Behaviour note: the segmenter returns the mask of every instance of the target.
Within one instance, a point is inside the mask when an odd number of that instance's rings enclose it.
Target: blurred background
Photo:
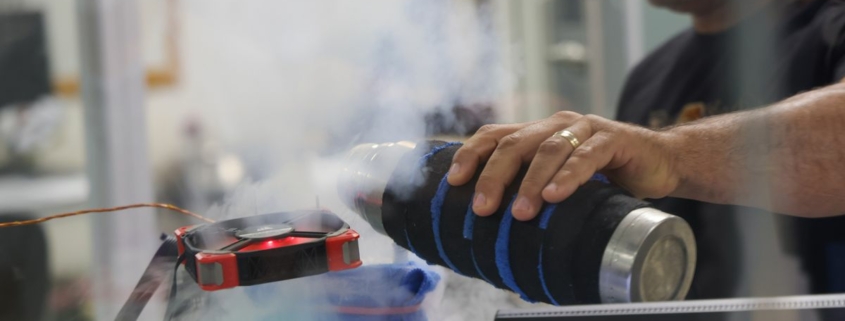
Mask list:
[[[57,212],[141,202],[166,202],[217,218],[248,215],[320,205],[342,213],[367,239],[369,230],[335,198],[331,158],[357,143],[439,136],[459,140],[486,123],[519,122],[543,118],[563,109],[613,118],[626,74],[650,51],[690,24],[688,17],[650,6],[646,1],[532,0],[269,1],[129,0],[0,0],[0,221],[40,217]],[[0,312],[2,320],[106,320],[114,315],[158,245],[158,235],[195,222],[167,213],[137,210],[119,214],[101,214],[54,221],[25,230],[0,231]],[[807,284],[796,260],[781,250],[772,216],[749,214],[739,220],[743,256],[727,257],[739,266],[737,296],[764,296],[806,293]],[[490,304],[483,296],[465,306],[448,300],[433,303],[442,320],[491,319],[496,308],[520,302],[502,294],[503,303]],[[362,245],[363,257],[378,261],[381,247]],[[162,312],[163,296],[145,313],[151,319]],[[494,291],[492,287],[452,281],[473,291]],[[25,269],[9,268],[11,262],[26,262]],[[459,314],[477,307],[476,318]],[[374,242],[390,242],[373,235]]]

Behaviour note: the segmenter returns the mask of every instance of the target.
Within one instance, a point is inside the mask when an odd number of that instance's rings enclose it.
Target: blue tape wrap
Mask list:
[[[590,179],[592,181],[597,181],[602,182],[606,184],[610,184],[610,182],[608,178],[604,175],[599,173],[595,173]]]
[[[444,175],[439,184],[435,195],[431,201],[431,205],[430,210],[432,218],[432,229],[437,250],[440,256],[450,269],[460,274],[462,273],[453,264],[444,250],[441,238],[440,227],[442,207],[445,200],[445,198],[450,186],[447,180],[448,174]]]
[[[545,281],[543,263],[543,243],[540,246],[540,254],[539,258],[538,267],[539,276],[543,290],[549,300],[549,302],[556,306],[560,305],[554,298],[551,294]]]
[[[472,209],[473,207],[473,203],[471,200],[467,210],[465,216],[463,228],[463,238],[468,240],[472,240],[472,236],[475,219],[476,215]]]
[[[417,253],[412,243],[411,242],[406,229],[405,231],[404,229],[404,235],[406,240],[407,246],[408,244],[409,249],[412,253],[417,254]]]
[[[477,273],[483,280],[489,284],[493,284],[491,280],[482,272],[475,258],[474,254],[474,250],[470,247],[470,253],[472,257],[472,261]]]
[[[449,147],[457,145],[462,145],[462,143],[460,142],[448,142],[446,143],[433,148],[427,153],[423,155],[418,163],[418,167],[422,169],[427,163],[430,158],[441,151]]]
[[[513,220],[512,207],[516,196],[514,196],[507,208],[501,221],[495,246],[496,259],[495,259],[499,274],[504,284],[517,294],[524,300],[530,302],[536,302],[527,296],[516,283],[510,266],[509,245],[509,240],[510,230]]]
[[[547,285],[544,274],[543,261],[543,245],[541,244],[539,253],[538,272],[542,287],[550,303],[554,305],[560,305],[551,294]],[[552,215],[555,212],[557,204],[547,204],[543,211],[541,212],[539,226],[544,232],[547,228]],[[609,184],[610,183],[606,176],[602,174],[596,173],[589,179],[592,181],[597,181]]]
[[[495,261],[500,276],[504,284],[524,300],[531,302],[537,302],[528,297],[520,288],[513,277],[513,272],[510,265],[509,244],[510,229],[513,222],[512,207],[516,196],[514,196],[507,208],[501,220],[495,245]],[[451,270],[460,273],[448,257],[445,252],[441,237],[440,226],[443,206],[450,187],[447,173],[442,177],[435,195],[431,201],[431,207],[432,229],[438,254]],[[472,210],[472,202],[470,202],[465,215],[462,233],[465,239],[472,240],[473,231],[476,215]],[[446,148],[462,144],[459,142],[449,142],[433,148],[419,159],[418,166],[424,172],[429,159]],[[539,254],[538,273],[544,293],[552,304],[559,305],[552,296],[545,281],[543,265],[543,245],[541,244]],[[539,227],[545,231],[554,212],[557,204],[547,204],[540,215]],[[471,249],[472,262],[479,276],[487,282],[492,284],[479,267],[473,251]],[[601,174],[597,173],[592,176],[590,180],[610,184],[608,178]],[[417,254],[405,230],[405,234],[410,250]]]
[[[422,156],[417,163],[417,167],[423,170],[429,159],[439,152],[451,146],[463,144],[459,142],[449,142],[431,149],[430,151]],[[404,232],[407,243],[410,251],[416,255],[419,256],[409,237],[406,229]],[[443,256],[442,247],[438,245],[438,249],[440,252],[442,258]],[[439,228],[436,232],[439,233]],[[435,225],[439,227],[439,224]],[[439,240],[439,236],[437,239]]]
[[[468,207],[465,218],[463,230],[463,236],[465,239],[472,240],[473,231],[476,215],[472,209],[473,202],[471,201]],[[470,253],[473,264],[475,269],[477,273],[483,280],[489,284],[493,283],[490,281],[479,267],[474,255],[474,251],[472,247],[470,247]]]
[[[544,275],[543,260],[543,244],[541,243],[539,251],[538,270],[539,277],[543,290],[550,302],[554,305],[559,305],[551,294],[546,283]],[[539,227],[545,231],[548,226],[550,219],[552,215],[556,209],[557,204],[547,204],[543,211],[541,213]]]
[[[556,203],[554,204],[547,204],[543,210],[540,215],[540,220],[539,227],[544,230],[546,229],[549,223],[550,219],[552,215],[556,209],[557,204]]]

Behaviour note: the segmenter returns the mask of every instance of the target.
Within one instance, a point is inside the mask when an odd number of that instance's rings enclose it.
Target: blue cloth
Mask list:
[[[331,291],[326,292],[329,305],[337,307],[386,308],[397,308],[417,306],[422,303],[426,295],[434,289],[440,280],[440,276],[427,267],[418,265],[412,262],[407,264],[391,264],[364,266],[359,268],[322,275],[323,283],[329,286]],[[358,315],[337,313],[338,320],[353,320],[357,321],[384,320],[423,321],[427,319],[423,311],[419,309],[411,313],[390,315]]]
[[[426,321],[427,317],[421,308],[417,308],[440,281],[440,276],[428,267],[411,262],[406,264],[386,264],[362,266],[358,268],[285,281],[246,287],[243,289],[255,305],[250,318],[263,321],[278,320],[373,321]],[[391,314],[344,314],[342,308],[364,308],[370,311],[407,308],[404,311],[395,311]]]

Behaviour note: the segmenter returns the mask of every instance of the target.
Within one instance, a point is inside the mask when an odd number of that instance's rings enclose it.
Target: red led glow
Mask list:
[[[279,239],[274,239],[258,242],[251,244],[241,249],[240,248],[240,252],[244,252],[265,250],[300,244],[311,242],[317,240],[313,238],[295,237],[291,236]]]
[[[361,199],[365,201],[366,202],[370,203],[381,206],[383,201],[382,198],[378,198],[359,192],[356,199]]]

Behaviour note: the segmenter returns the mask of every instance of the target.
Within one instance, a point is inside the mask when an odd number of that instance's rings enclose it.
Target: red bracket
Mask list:
[[[325,242],[327,255],[328,267],[329,271],[337,271],[355,268],[363,264],[360,258],[358,244],[359,234],[351,229],[349,229],[345,232],[337,236],[327,238]]]
[[[231,253],[212,253],[200,252],[195,256],[196,260],[197,282],[200,287],[206,291],[213,291],[235,287],[239,285],[238,268],[235,254]]]
[[[182,227],[175,230],[174,234],[177,240],[178,255],[183,255],[185,251],[184,242],[184,237],[188,231],[189,230],[193,228],[193,226],[184,226],[186,227]]]

